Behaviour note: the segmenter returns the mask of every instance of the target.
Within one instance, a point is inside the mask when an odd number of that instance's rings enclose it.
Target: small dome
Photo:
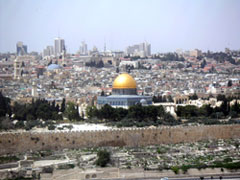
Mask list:
[[[137,87],[136,81],[133,78],[133,77],[126,73],[124,73],[120,75],[114,80],[113,85],[113,89],[136,89]]]
[[[141,99],[140,101],[141,105],[147,105],[147,101],[145,99]]]
[[[47,70],[52,70],[61,69],[61,66],[56,64],[50,64],[47,68]]]

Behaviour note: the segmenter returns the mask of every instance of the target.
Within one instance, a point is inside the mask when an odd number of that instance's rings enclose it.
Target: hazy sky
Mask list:
[[[89,49],[96,45],[101,51],[104,46],[104,38],[108,49],[115,50],[124,50],[129,45],[142,42],[145,40],[152,44],[152,52],[159,52],[174,51],[179,48],[187,50],[197,48],[204,50],[220,51],[227,47],[234,49],[240,49],[240,0],[83,0],[0,0],[0,52],[16,52],[16,41],[23,41],[28,47],[28,51],[41,51],[48,45],[53,45],[54,38],[58,36],[64,38],[68,52],[75,53],[79,48],[81,41],[85,40]]]

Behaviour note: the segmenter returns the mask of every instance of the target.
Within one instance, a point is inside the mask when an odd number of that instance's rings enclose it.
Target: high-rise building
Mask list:
[[[231,52],[232,51],[228,48],[225,48],[225,52],[226,54],[230,54]]]
[[[83,41],[82,41],[79,51],[81,55],[87,55],[88,53],[88,49],[87,44]]]
[[[145,43],[146,55],[149,56],[151,56],[151,44],[148,44],[146,41]]]
[[[126,52],[128,55],[137,56],[145,57],[146,56],[150,56],[151,54],[151,44],[150,44],[146,42],[138,44],[132,46],[128,46],[126,50]]]
[[[24,43],[23,42],[19,42],[21,41],[17,42],[16,47],[16,52],[19,57],[19,55],[23,55],[27,54],[27,46],[22,44]]]
[[[50,56],[53,55],[54,55],[54,47],[52,46],[47,46],[48,51]]]
[[[64,39],[62,39],[58,37],[58,39],[57,37],[54,41],[54,44],[55,56],[60,56],[63,52],[65,49],[65,43]]]
[[[176,52],[178,55],[183,55],[183,50],[181,49],[177,49]]]
[[[47,46],[43,51],[43,57],[50,56],[54,55],[54,50],[53,46]]]
[[[201,50],[195,49],[190,51],[190,56],[195,57],[201,56],[202,53]]]

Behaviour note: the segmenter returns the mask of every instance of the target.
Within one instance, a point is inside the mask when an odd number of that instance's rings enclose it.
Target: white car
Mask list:
[[[160,180],[168,180],[168,177],[163,177],[165,178],[161,178]]]

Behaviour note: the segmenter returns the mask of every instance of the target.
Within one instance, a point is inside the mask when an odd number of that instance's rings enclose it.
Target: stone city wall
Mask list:
[[[47,132],[39,133],[33,132],[11,133],[0,133],[0,155],[16,153],[20,153],[32,150],[32,151],[43,150],[56,150],[66,148],[98,147],[109,146],[126,146],[131,147],[164,144],[186,142],[194,142],[202,140],[215,139],[221,139],[240,138],[240,125],[213,125],[209,126],[185,126],[187,127],[179,126],[170,127],[148,128],[125,128],[112,130],[94,131],[83,131],[61,132]]]

